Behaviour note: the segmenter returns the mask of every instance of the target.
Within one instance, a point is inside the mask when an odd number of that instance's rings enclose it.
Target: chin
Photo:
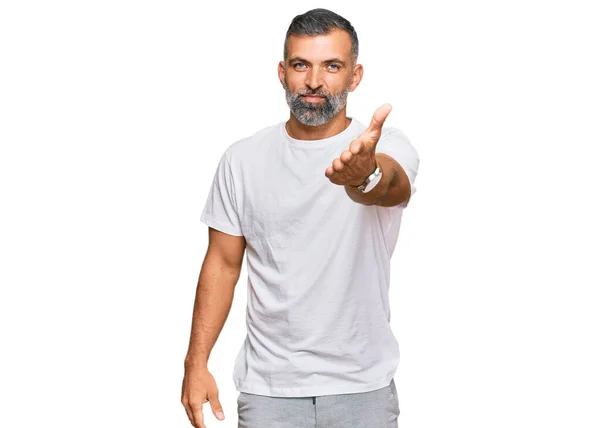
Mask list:
[[[307,126],[311,126],[315,127],[320,126],[327,124],[330,120],[322,121],[318,122],[312,121],[307,123],[306,121],[301,120],[297,118],[299,122]]]

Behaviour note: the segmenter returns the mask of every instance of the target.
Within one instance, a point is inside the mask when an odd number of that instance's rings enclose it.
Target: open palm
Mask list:
[[[391,105],[386,103],[378,108],[375,112],[369,126],[355,139],[350,144],[348,149],[341,153],[340,157],[333,160],[332,166],[327,167],[325,174],[333,184],[358,186],[362,184],[369,175],[374,171],[377,166],[375,154],[376,152],[376,146],[381,136],[383,124],[392,109]]]

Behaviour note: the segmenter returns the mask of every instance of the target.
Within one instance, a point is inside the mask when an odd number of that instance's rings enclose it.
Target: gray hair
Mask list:
[[[286,33],[284,44],[284,62],[287,58],[288,52],[287,43],[290,35],[320,35],[327,34],[335,29],[340,29],[345,31],[350,35],[351,41],[352,64],[356,66],[359,50],[359,44],[357,34],[350,22],[341,16],[329,10],[321,8],[317,8],[295,17],[292,21]]]

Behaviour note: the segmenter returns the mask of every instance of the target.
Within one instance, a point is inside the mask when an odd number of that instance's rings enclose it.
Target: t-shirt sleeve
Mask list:
[[[383,128],[381,137],[376,148],[376,153],[383,153],[388,155],[395,159],[405,171],[410,182],[411,191],[409,201],[416,190],[415,181],[418,173],[419,163],[419,156],[416,150],[409,141],[406,135],[398,129],[394,128]],[[404,203],[398,205],[403,208],[407,207],[409,200]]]
[[[211,188],[210,188],[206,203],[201,215],[200,220],[208,226],[228,234],[236,236],[243,236],[236,204],[234,180],[230,165],[225,152],[221,158],[214,176]]]

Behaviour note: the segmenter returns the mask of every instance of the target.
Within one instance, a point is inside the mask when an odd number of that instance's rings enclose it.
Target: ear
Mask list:
[[[354,68],[352,78],[352,82],[350,86],[349,92],[350,92],[354,91],[359,84],[362,79],[364,70],[363,71],[363,67],[361,64],[357,64]]]
[[[285,65],[283,61],[280,61],[278,65],[278,75],[280,82],[283,87],[284,83],[284,79],[285,75],[284,76],[285,70]]]

